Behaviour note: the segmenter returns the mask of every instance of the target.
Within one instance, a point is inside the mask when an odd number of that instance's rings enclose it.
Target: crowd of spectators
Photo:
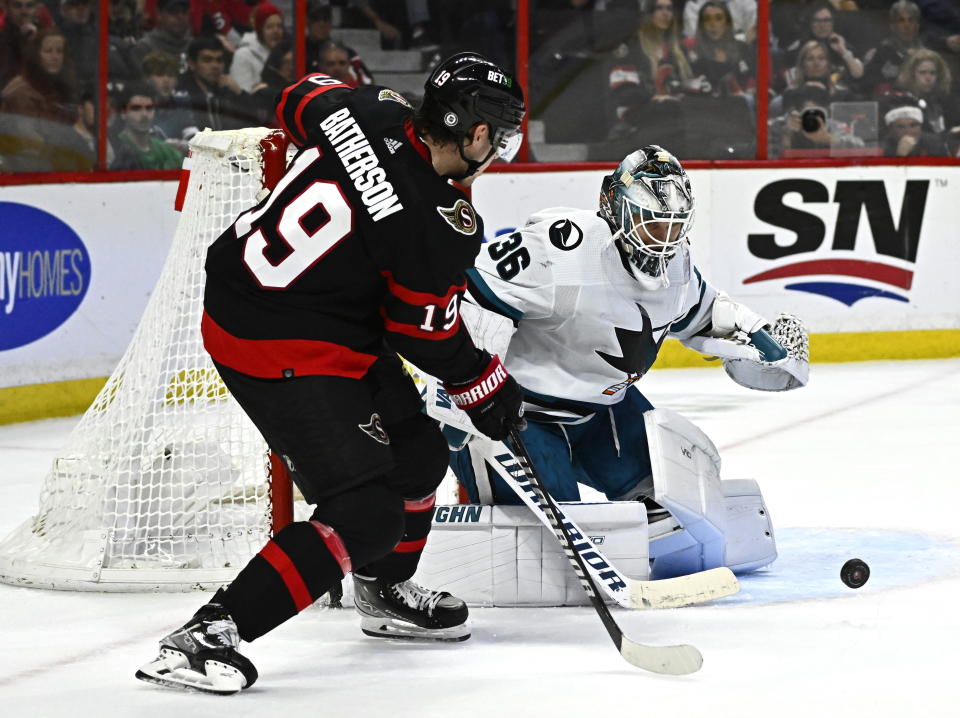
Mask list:
[[[770,0],[769,84],[757,97],[757,1],[749,0],[533,0],[531,78],[533,112],[545,121],[547,142],[587,142],[597,149],[589,159],[615,159],[628,145],[661,137],[686,158],[756,157],[756,102],[769,102],[768,155],[801,157],[833,152],[869,155],[902,152],[908,143],[888,141],[897,128],[890,112],[911,103],[920,111],[923,130],[943,142],[918,141],[909,154],[957,155],[960,145],[957,105],[960,64],[960,3],[953,0]],[[596,122],[595,107],[604,107],[605,122]]]
[[[540,141],[589,143],[601,148],[588,159],[616,159],[631,145],[660,141],[685,158],[748,158],[756,156],[756,103],[769,103],[768,155],[790,157],[829,153],[960,156],[960,2],[949,0],[770,0],[770,86],[757,88],[757,0],[530,0],[530,116],[547,129]],[[274,97],[295,76],[294,0],[110,0],[107,24],[108,107],[99,107],[99,3],[95,0],[0,0],[0,172],[89,170],[98,166],[98,116],[107,114],[106,161],[110,169],[167,169],[178,167],[190,137],[201,128],[226,129],[271,123]],[[514,66],[514,0],[308,0],[304,32],[307,71],[323,71],[353,85],[373,83],[374,75],[354,48],[333,38],[337,26],[375,29],[382,50],[419,50],[426,72],[432,59],[467,48],[487,54],[510,69]]]

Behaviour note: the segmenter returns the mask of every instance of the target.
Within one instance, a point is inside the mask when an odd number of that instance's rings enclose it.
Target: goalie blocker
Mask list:
[[[720,480],[720,456],[710,439],[692,423],[673,411],[658,409],[643,414],[650,442],[655,500],[670,511],[670,516],[649,526],[644,505],[636,501],[562,504],[563,509],[621,572],[637,580],[671,578],[725,565],[740,574],[771,564],[777,556],[772,522],[759,488],[754,480]],[[417,581],[447,586],[471,605],[538,606],[587,605],[586,599],[553,536],[524,506],[438,506],[434,514],[431,541],[418,569]],[[471,452],[471,462],[485,482],[484,462],[493,461],[492,444],[479,437],[460,450]]]

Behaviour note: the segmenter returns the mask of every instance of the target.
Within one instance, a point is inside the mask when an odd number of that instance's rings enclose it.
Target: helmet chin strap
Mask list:
[[[490,150],[486,156],[480,161],[470,159],[465,155],[464,148],[465,137],[458,144],[459,157],[467,164],[467,168],[465,172],[460,174],[446,173],[443,178],[454,180],[458,182],[468,178],[475,174],[479,169],[483,165],[493,157],[496,152],[496,147],[492,145]]]

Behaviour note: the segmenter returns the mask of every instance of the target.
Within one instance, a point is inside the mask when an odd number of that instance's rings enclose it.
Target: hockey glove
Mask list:
[[[444,383],[444,387],[453,402],[468,415],[477,430],[492,439],[498,441],[506,439],[511,428],[526,429],[526,424],[522,416],[522,395],[518,384],[506,371],[498,356],[483,352],[486,363],[479,376],[467,382],[459,383]]]

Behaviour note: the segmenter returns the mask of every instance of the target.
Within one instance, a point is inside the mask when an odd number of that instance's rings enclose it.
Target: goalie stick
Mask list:
[[[636,667],[660,674],[681,675],[693,673],[700,669],[703,659],[698,649],[691,645],[652,646],[639,643],[626,636],[613,618],[604,601],[599,597],[596,585],[588,572],[583,558],[577,550],[556,504],[543,485],[516,429],[511,429],[509,440],[516,452],[518,463],[525,474],[536,497],[539,507],[548,518],[556,537],[573,568],[583,589],[599,616],[613,642],[624,659]]]
[[[651,609],[674,608],[706,602],[738,593],[739,583],[729,567],[720,567],[670,579],[642,580],[630,578],[622,573],[586,538],[587,534],[554,503],[554,513],[571,537],[572,548],[584,561],[586,569],[609,597],[622,607],[630,609]],[[539,498],[529,472],[524,470],[518,459],[505,443],[482,439],[495,450],[485,457],[504,481],[523,501],[544,525],[556,531]]]
[[[676,578],[647,581],[632,579],[622,574],[602,553],[597,547],[584,541],[585,533],[556,506],[557,514],[581,544],[573,544],[574,549],[585,553],[587,569],[602,588],[603,592],[619,605],[629,609],[672,608],[706,602],[737,593],[740,585],[730,568],[720,567]],[[428,415],[440,422],[477,438],[473,440],[476,448],[485,446],[485,457],[507,484],[542,523],[552,529],[552,525],[537,501],[508,446],[503,442],[493,442],[478,433],[467,415],[453,405],[435,377],[410,367],[410,371],[419,377],[423,385],[421,390]]]

